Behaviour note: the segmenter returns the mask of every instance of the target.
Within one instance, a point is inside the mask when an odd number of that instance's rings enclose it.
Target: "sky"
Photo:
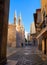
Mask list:
[[[40,2],[40,0],[10,0],[10,4],[9,17],[9,23],[14,23],[14,13],[16,10],[17,16],[17,18],[20,14],[21,11],[22,23],[24,25],[25,31],[30,32],[30,26],[33,21],[34,21],[33,14],[34,12],[35,14],[36,9],[40,8],[41,7]]]

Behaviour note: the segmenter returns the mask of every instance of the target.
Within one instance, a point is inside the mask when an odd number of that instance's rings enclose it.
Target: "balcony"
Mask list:
[[[38,33],[36,38],[38,38],[44,33],[45,33],[46,30],[47,32],[47,26],[44,28]]]

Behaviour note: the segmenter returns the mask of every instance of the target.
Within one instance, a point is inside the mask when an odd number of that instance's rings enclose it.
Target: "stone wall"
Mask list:
[[[8,21],[9,9],[9,0],[0,0],[0,65],[2,64],[3,65],[3,63],[6,63],[6,55],[7,43],[7,38],[8,26]]]
[[[16,47],[16,25],[12,24],[14,25],[10,24],[12,25],[8,25],[8,42],[7,40],[8,46],[15,47]]]

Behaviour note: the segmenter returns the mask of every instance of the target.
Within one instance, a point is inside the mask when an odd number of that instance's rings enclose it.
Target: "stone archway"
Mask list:
[[[8,26],[8,22],[9,10],[9,4],[10,0],[0,0],[0,65],[4,65],[5,64],[7,60],[6,55],[7,42],[7,34]]]

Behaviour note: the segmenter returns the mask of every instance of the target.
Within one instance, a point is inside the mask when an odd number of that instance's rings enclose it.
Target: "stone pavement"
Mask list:
[[[42,55],[41,54],[36,51],[38,51],[36,47],[26,47],[24,48],[18,48],[18,51],[17,49],[15,50],[16,52],[11,54],[11,55],[7,57],[8,61],[7,65],[47,65],[47,59],[44,60],[42,56],[41,58]],[[41,56],[40,57],[40,55],[41,55]]]
[[[15,53],[17,52],[15,51],[17,51],[21,48],[19,48],[7,47],[7,57]]]

